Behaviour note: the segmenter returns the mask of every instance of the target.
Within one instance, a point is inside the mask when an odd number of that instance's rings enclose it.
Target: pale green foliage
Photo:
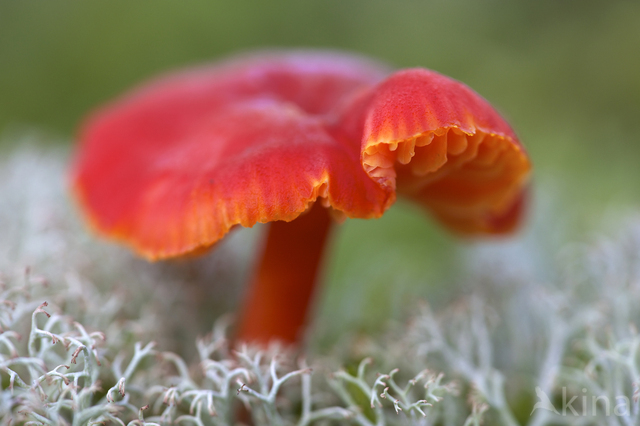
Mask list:
[[[371,359],[362,360],[355,376],[343,370],[317,379],[325,383],[312,384],[312,369],[302,360],[295,362],[295,356],[275,347],[265,351],[244,347],[236,351],[229,349],[224,324],[219,324],[211,334],[197,341],[199,359],[196,370],[190,369],[179,355],[158,350],[154,342],[134,342],[128,329],[136,324],[120,322],[121,329],[110,327],[107,332],[89,331],[83,325],[60,313],[48,313],[60,309],[40,300],[49,296],[63,296],[69,304],[80,304],[80,297],[93,297],[98,307],[91,311],[79,311],[85,321],[92,322],[97,318],[117,324],[118,307],[124,300],[105,299],[86,283],[79,283],[74,287],[56,285],[55,281],[33,277],[27,270],[23,277],[4,278],[0,301],[5,306],[0,317],[0,367],[4,388],[0,395],[0,417],[7,425],[11,418],[14,424],[81,425],[103,423],[141,425],[172,424],[221,425],[232,424],[243,403],[256,424],[286,424],[309,425],[328,419],[350,419],[355,425],[392,425],[398,412],[406,419],[435,418],[430,407],[453,389],[449,384],[443,384],[442,376],[421,372],[401,389],[394,377],[398,370],[377,377],[365,371]],[[372,411],[369,417],[363,413],[364,404],[357,402],[358,391],[370,398]],[[26,325],[28,337],[23,343],[17,330]]]
[[[370,336],[347,335],[332,347],[307,350],[303,356],[277,347],[261,350],[249,347],[230,348],[226,336],[230,319],[222,317],[208,335],[191,313],[190,287],[180,286],[181,268],[164,277],[156,268],[134,260],[123,251],[88,237],[63,196],[63,156],[23,150],[0,162],[0,328],[0,417],[2,424],[84,425],[97,423],[142,425],[167,424],[208,426],[233,424],[248,418],[256,425],[317,425],[329,424],[376,425],[549,425],[640,425],[640,334],[640,221],[633,218],[617,226],[620,236],[608,236],[581,243],[552,244],[539,237],[554,224],[542,217],[527,236],[507,244],[480,245],[465,252],[461,276],[467,290],[447,306],[432,309],[425,304],[413,308],[410,320]],[[224,250],[241,264],[249,259],[239,248],[248,241],[239,239]],[[218,293],[218,297],[233,300],[235,293]]]
[[[394,372],[378,377],[364,360],[353,377],[343,369],[333,374],[327,366],[353,362],[353,358],[324,360],[308,354],[308,362],[275,347],[263,352],[248,348],[229,348],[224,321],[219,321],[212,332],[187,346],[178,334],[196,335],[190,299],[183,294],[190,292],[179,284],[179,268],[172,278],[158,275],[151,266],[132,259],[126,252],[89,238],[66,200],[63,178],[65,167],[63,157],[57,153],[22,150],[0,164],[0,234],[5,236],[0,245],[0,271],[3,275],[0,297],[0,373],[4,390],[0,394],[0,417],[5,424],[65,424],[80,425],[106,422],[113,424],[170,424],[222,425],[234,423],[243,405],[255,424],[287,424],[310,425],[341,418],[362,425],[383,425],[419,418],[437,419],[440,412],[431,408],[451,387],[439,376],[407,370],[409,385],[400,389]],[[183,354],[196,353],[189,363],[180,355],[167,351],[168,346]],[[232,245],[222,249],[244,259]],[[376,403],[369,412],[369,400]]]

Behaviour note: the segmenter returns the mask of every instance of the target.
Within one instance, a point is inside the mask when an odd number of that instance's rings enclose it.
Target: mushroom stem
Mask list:
[[[296,343],[301,339],[304,325],[307,319],[310,304],[318,278],[318,270],[331,224],[331,219],[327,210],[318,202],[309,211],[291,222],[276,221],[270,224],[266,244],[254,278],[249,287],[239,324],[238,340],[261,343],[277,340],[287,343]]]

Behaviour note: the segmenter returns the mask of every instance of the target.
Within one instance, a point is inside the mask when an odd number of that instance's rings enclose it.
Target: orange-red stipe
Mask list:
[[[449,228],[461,234],[503,234],[513,231],[521,221],[531,162],[511,128],[485,100],[463,84],[429,70],[414,69],[390,73],[385,65],[353,56],[322,52],[271,53],[246,56],[217,65],[170,74],[138,89],[94,113],[81,130],[80,144],[71,173],[75,194],[95,231],[121,241],[150,260],[189,255],[212,246],[235,226],[272,222],[267,242],[240,315],[238,338],[262,342],[278,339],[290,342],[299,341],[309,308],[331,218],[378,218],[393,204],[398,193],[418,203]]]
[[[308,212],[291,222],[274,222],[270,224],[264,252],[257,267],[257,271],[245,302],[239,326],[238,340],[267,343],[272,339],[278,339],[287,343],[297,342],[302,335],[318,276],[319,269],[332,220],[326,209],[317,203]]]

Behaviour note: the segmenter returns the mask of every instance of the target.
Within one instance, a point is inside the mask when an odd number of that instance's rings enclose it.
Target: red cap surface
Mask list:
[[[75,192],[94,228],[104,235],[121,240],[149,259],[165,258],[190,253],[212,245],[236,225],[250,227],[256,223],[278,220],[290,221],[304,213],[319,196],[324,205],[348,217],[369,218],[380,217],[393,200],[394,196],[371,180],[361,167],[359,141],[336,139],[326,129],[326,117],[354,93],[369,88],[386,74],[386,69],[365,60],[337,54],[292,53],[265,55],[232,61],[213,67],[186,71],[165,77],[137,90],[97,112],[86,123],[80,136],[81,144],[73,167],[72,178]]]
[[[72,173],[74,191],[93,227],[102,234],[122,241],[150,260],[194,253],[212,245],[236,225],[251,227],[257,222],[290,221],[307,211],[316,200],[344,217],[377,218],[395,201],[396,191],[422,204],[451,229],[464,233],[507,233],[519,223],[531,164],[511,128],[483,98],[461,83],[431,71],[420,69],[400,71],[383,80],[388,74],[385,66],[342,54],[293,52],[257,55],[169,75],[133,91],[93,114],[83,127]]]

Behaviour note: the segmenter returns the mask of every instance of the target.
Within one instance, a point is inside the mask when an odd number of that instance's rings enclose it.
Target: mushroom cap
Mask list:
[[[410,69],[396,72],[377,86],[350,114],[361,117],[364,127],[362,142],[362,162],[366,172],[383,186],[397,189],[398,193],[425,207],[438,219],[452,230],[462,234],[497,234],[510,232],[519,224],[526,199],[526,189],[531,167],[529,159],[513,130],[492,106],[483,98],[464,84],[430,70],[422,69]]]
[[[320,197],[324,205],[348,217],[367,218],[379,217],[394,200],[394,193],[381,187],[364,172],[360,162],[360,141],[333,136],[329,124],[333,111],[357,93],[370,88],[387,74],[386,67],[360,58],[334,53],[308,53],[294,52],[257,55],[232,60],[218,65],[184,71],[161,78],[128,94],[96,112],[89,118],[80,133],[80,146],[72,167],[72,184],[76,195],[94,229],[106,236],[120,240],[148,259],[160,259],[199,251],[212,245],[236,225],[251,227],[256,223],[278,220],[291,221],[303,213]]]
[[[512,129],[484,99],[461,83],[426,69],[410,69],[389,75],[386,66],[353,56],[326,52],[270,52],[170,74],[137,89],[92,114],[83,126],[71,176],[76,196],[95,231],[128,244],[141,255],[153,260],[198,252],[216,243],[235,225],[247,227],[275,220],[292,221],[318,200],[338,216],[356,218],[379,218],[400,193],[425,207],[452,230],[465,234],[510,232],[521,220],[530,166],[529,160]]]

